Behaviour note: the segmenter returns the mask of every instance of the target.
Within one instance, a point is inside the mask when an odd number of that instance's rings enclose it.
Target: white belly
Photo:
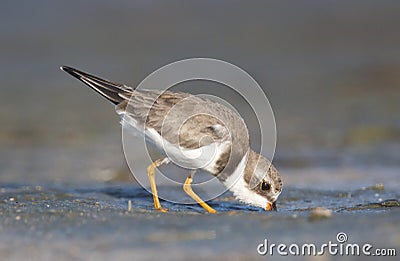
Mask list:
[[[202,169],[211,173],[217,173],[216,162],[220,157],[226,150],[230,149],[230,141],[226,141],[221,143],[213,143],[209,145],[194,149],[189,149],[182,147],[177,144],[173,144],[162,138],[160,134],[155,130],[151,128],[147,128],[145,132],[146,136],[155,144],[157,148],[165,153],[169,159],[177,165],[185,168],[192,169]]]
[[[145,134],[145,138],[154,145],[171,160],[175,164],[184,168],[193,169],[202,169],[211,173],[216,173],[218,172],[216,163],[222,154],[230,149],[231,143],[229,140],[223,142],[215,143],[195,149],[188,149],[181,147],[177,144],[173,144],[162,138],[160,134],[154,128],[144,128],[143,124],[139,124],[136,120],[130,117],[124,117],[125,113],[121,110],[120,114],[122,127],[130,133],[134,135],[143,137]]]

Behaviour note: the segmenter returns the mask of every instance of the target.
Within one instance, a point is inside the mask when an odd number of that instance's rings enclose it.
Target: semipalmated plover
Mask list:
[[[67,66],[62,66],[61,69],[78,79],[100,94],[115,105],[116,112],[121,118],[121,123],[126,127],[144,135],[148,141],[161,151],[165,156],[153,162],[147,170],[154,201],[154,208],[163,212],[168,210],[161,207],[158,196],[155,179],[155,170],[163,164],[174,163],[190,170],[183,187],[184,191],[207,211],[213,213],[217,212],[200,198],[191,188],[192,176],[197,168],[203,170],[218,178],[234,195],[239,200],[245,203],[261,207],[266,210],[276,210],[276,201],[282,190],[282,183],[279,173],[267,158],[250,149],[248,130],[244,121],[236,112],[218,102],[202,97],[192,95],[188,93],[151,90],[137,90],[126,85],[112,82]]]

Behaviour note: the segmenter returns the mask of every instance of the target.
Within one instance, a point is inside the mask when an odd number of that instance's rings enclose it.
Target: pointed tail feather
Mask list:
[[[68,73],[74,77],[81,81],[97,92],[111,102],[116,105],[125,99],[118,94],[123,93],[132,92],[133,90],[132,88],[122,84],[112,82],[84,72],[71,67],[65,66],[61,66],[60,69]]]

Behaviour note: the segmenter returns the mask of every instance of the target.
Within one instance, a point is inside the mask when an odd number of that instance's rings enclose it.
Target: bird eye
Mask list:
[[[271,187],[269,183],[264,180],[263,180],[260,185],[261,190],[267,191],[270,190]]]

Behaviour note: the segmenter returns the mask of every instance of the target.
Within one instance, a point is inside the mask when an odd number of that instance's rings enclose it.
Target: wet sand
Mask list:
[[[163,206],[169,209],[169,213],[160,213],[153,210],[151,194],[135,184],[93,185],[40,185],[2,184],[0,190],[0,211],[1,217],[0,228],[0,256],[6,260],[20,260],[29,257],[34,260],[50,260],[56,258],[60,260],[82,259],[87,260],[152,260],[156,259],[193,260],[215,259],[224,260],[266,260],[270,256],[260,256],[257,252],[257,246],[266,239],[273,243],[312,243],[320,245],[329,241],[336,242],[336,233],[345,232],[348,237],[348,243],[370,243],[376,248],[396,248],[399,252],[400,242],[400,230],[398,223],[400,216],[399,190],[387,190],[382,185],[350,190],[323,190],[286,187],[280,198],[277,212],[268,212],[239,203],[228,193],[210,202],[211,206],[217,210],[218,214],[207,214],[197,205],[174,204],[162,201]],[[332,211],[332,216],[326,217],[310,214],[315,207],[323,207]],[[362,260],[366,257],[349,256],[348,260]],[[332,256],[326,255],[322,260],[334,260]],[[314,260],[314,256],[305,256],[303,260]],[[128,200],[132,201],[132,209],[128,210]],[[280,256],[276,252],[274,257]]]

